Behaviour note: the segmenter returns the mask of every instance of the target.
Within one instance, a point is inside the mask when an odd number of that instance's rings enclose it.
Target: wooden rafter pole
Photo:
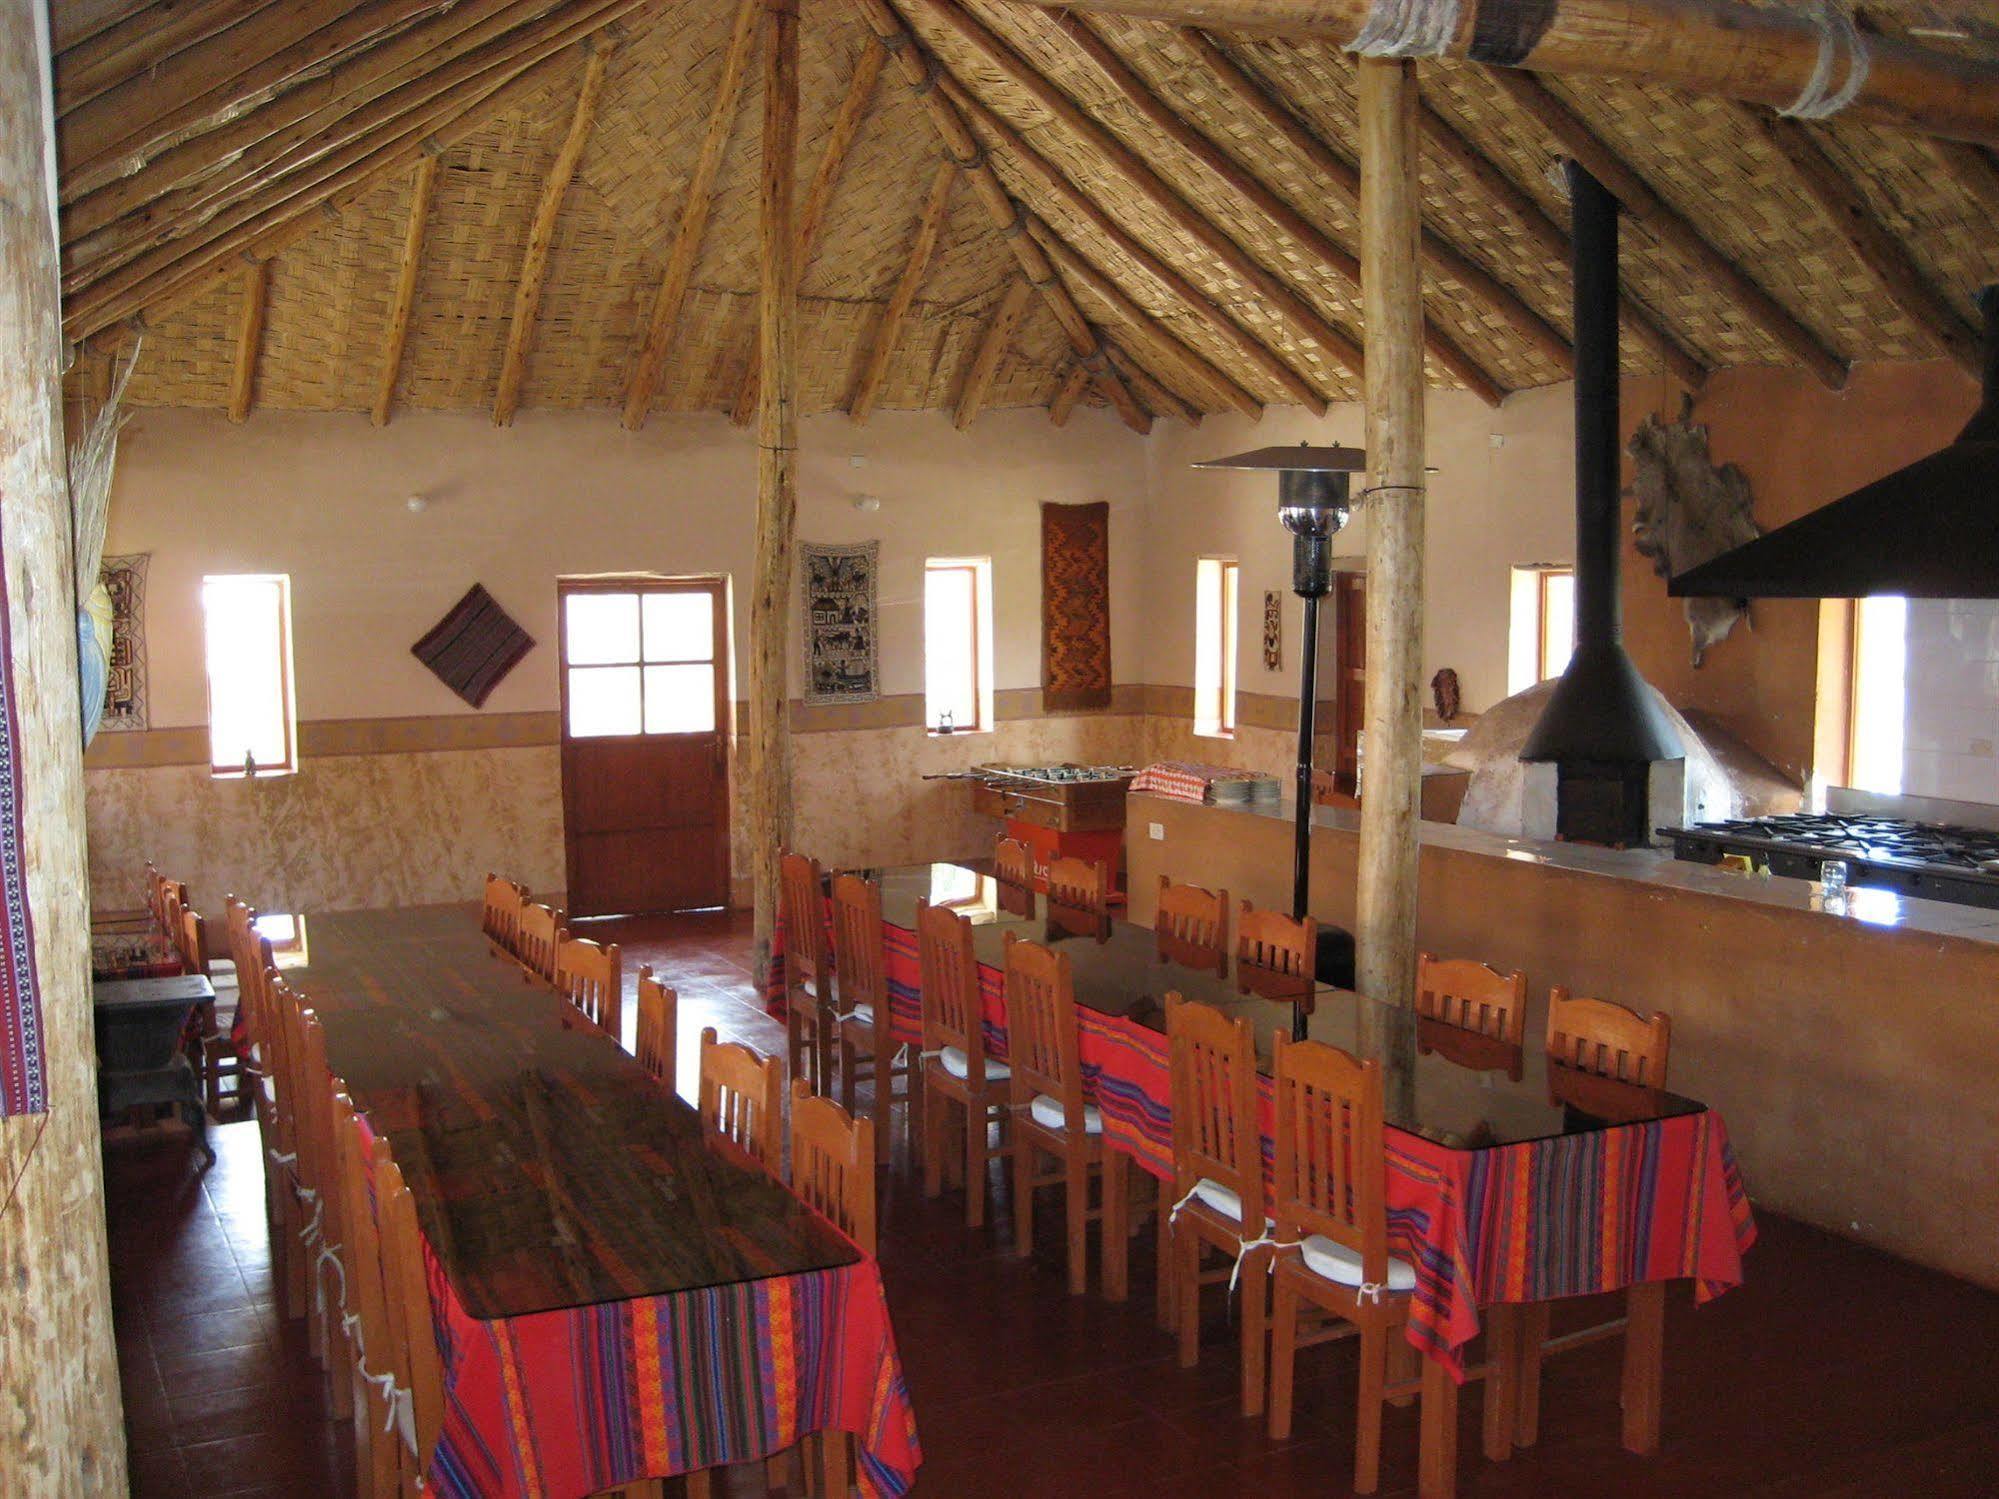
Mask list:
[[[205,4],[145,4],[128,8],[103,30],[57,55],[54,62],[54,96],[58,116],[64,115],[123,80],[150,71],[174,55],[233,26],[264,5],[268,0],[212,0]]]
[[[1044,252],[1028,232],[1033,216],[1006,188],[960,112],[938,86],[940,72],[934,59],[923,49],[887,0],[852,0],[864,21],[890,53],[910,93],[925,107],[947,156],[966,173],[969,183],[1029,281],[1057,321],[1076,358],[1085,366],[1127,426],[1142,434],[1150,430],[1151,420],[1119,373],[1108,362],[1101,339],[1054,272]]]
[[[1220,144],[1170,107],[1090,22],[1067,13],[1053,23],[1095,65],[1125,103],[1305,251],[1310,260],[1330,266],[1351,285],[1358,287],[1359,257]],[[1426,236],[1426,251],[1471,294],[1502,314],[1543,356],[1565,370],[1573,364],[1566,340],[1497,278],[1453,250],[1438,237]],[[1234,90],[1229,85],[1248,82],[1224,55],[1217,64],[1223,88],[1306,155],[1315,172],[1340,182],[1350,198],[1358,197],[1358,169],[1317,140],[1297,118],[1252,87]],[[1433,358],[1492,405],[1503,397],[1504,388],[1494,375],[1441,328],[1426,325],[1424,338]]]
[[[1065,427],[1075,407],[1090,384],[1090,371],[1082,364],[1070,364],[1048,407],[1050,421],[1058,428]]]
[[[1756,6],[1739,0],[1542,0],[1528,7],[1515,0],[1464,0],[1452,8],[1441,34],[1417,36],[1409,55],[1458,57],[1500,68],[1523,68],[1545,73],[1609,76],[1787,108],[1805,94],[1818,68],[1826,31],[1806,8]],[[1844,115],[1855,119],[1999,145],[1999,66],[1887,37],[1868,37],[1869,66]],[[1407,9],[1372,0],[1030,0],[1042,6],[1139,16],[1222,30],[1329,39],[1349,49],[1376,15]],[[1835,45],[1834,88],[1846,82],[1845,46]]]
[[[1110,361],[1126,379],[1137,396],[1154,415],[1174,418],[1189,426],[1198,426],[1203,415],[1200,411],[1159,379],[1126,348],[1117,344],[1107,345],[1107,355]]]
[[[657,390],[711,210],[715,184],[732,130],[759,18],[764,9],[763,0],[739,0],[702,141],[681,205],[676,234],[645,325],[639,351],[628,378],[622,423],[630,431],[642,426]]]
[[[1847,363],[1811,330],[1714,245],[1684,216],[1663,201],[1644,179],[1538,79],[1526,72],[1497,68],[1487,76],[1554,137],[1560,146],[1613,194],[1625,209],[1654,239],[1688,261],[1718,292],[1731,299],[1750,321],[1806,367],[1828,388],[1840,389],[1846,380]]]
[[[903,266],[883,312],[871,349],[849,402],[848,413],[855,422],[863,425],[872,414],[907,316],[915,300],[938,243],[958,169],[949,159],[938,164],[915,224]]]
[[[389,424],[417,291],[423,244],[435,189],[437,158],[431,155],[421,156],[412,176],[410,204],[401,255],[397,285],[384,338],[384,347],[374,403],[371,410],[371,422],[378,427]]]
[[[787,660],[796,505],[797,263],[793,202],[798,120],[798,0],[760,0],[764,11],[763,116],[758,225],[760,260],[759,313],[761,367],[758,438],[758,489],[750,623],[749,722],[754,971],[761,986],[770,972],[778,900],[780,856],[792,839],[792,805]]]
[[[1359,65],[1359,118],[1363,171],[1361,210],[1368,351],[1366,416],[1368,552],[1365,719],[1368,774],[1361,802],[1356,900],[1357,982],[1361,993],[1387,1007],[1362,1009],[1362,1046],[1382,1064],[1385,1097],[1391,1116],[1413,1108],[1415,943],[1421,767],[1421,675],[1424,608],[1425,396],[1421,333],[1419,172],[1415,64],[1405,61],[1362,59]]]
[[[1988,214],[1999,216],[1999,161],[1989,149],[1951,140],[1935,139],[1930,144],[1940,161]]]
[[[246,421],[254,401],[257,368],[261,350],[268,295],[270,260],[253,261],[243,273],[243,283],[227,409],[227,418],[237,425]]]
[[[524,247],[493,410],[494,425],[509,426],[518,407],[536,327],[554,233],[566,195],[590,134],[609,59],[610,47],[593,39],[583,43],[589,53],[568,130],[548,171]]]
[[[810,268],[817,237],[850,151],[869,110],[887,54],[884,48],[871,42],[861,48],[849,86],[826,137],[822,154],[798,214],[798,264],[801,280]],[[754,344],[730,416],[737,426],[747,425],[757,410],[760,359]]]
[[[1017,276],[1010,280],[993,309],[969,362],[954,413],[954,425],[960,430],[968,429],[981,412],[1009,343],[1015,333],[1033,290]]]
[[[1880,282],[1897,308],[1974,379],[1982,375],[1983,361],[1980,338],[1967,321],[1937,289],[1904,244],[1881,223],[1844,170],[1828,157],[1808,127],[1768,112],[1745,109],[1741,111],[1789,163],[1798,180],[1863,266]]]

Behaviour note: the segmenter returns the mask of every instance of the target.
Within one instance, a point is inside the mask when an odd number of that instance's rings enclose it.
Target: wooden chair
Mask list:
[[[1169,993],[1165,1001],[1169,1042],[1175,1206],[1171,1218],[1172,1259],[1173,1301],[1177,1311],[1180,1367],[1193,1368],[1198,1358],[1200,1287],[1214,1284],[1241,1285],[1243,1301],[1239,1318],[1242,1367],[1242,1413],[1251,1417],[1263,1412],[1270,1223],[1267,1215],[1258,1106],[1258,1075],[1254,1036],[1249,1022]],[[1222,1268],[1202,1273],[1202,1247],[1211,1246],[1225,1256]]]
[[[620,947],[615,943],[604,945],[589,939],[575,937],[565,929],[557,940],[554,982],[558,993],[594,1025],[615,1041],[622,1040],[622,975]]]
[[[527,899],[527,890],[524,886],[490,872],[485,878],[482,928],[496,954],[515,955],[518,947],[520,918]]]
[[[444,1390],[421,1238],[414,1201],[385,1139],[377,1137],[374,1181],[392,1370],[399,1388],[410,1393],[414,1450],[406,1452],[404,1494],[420,1492],[419,1479],[427,1473],[443,1424]]]
[[[1418,1051],[1436,1053],[1461,1066],[1477,1070],[1504,1070],[1514,1082],[1523,1078],[1523,1042],[1526,1006],[1526,978],[1523,971],[1502,975],[1484,963],[1466,959],[1439,959],[1424,951],[1418,956],[1416,998]]]
[[[717,1031],[711,1026],[702,1030],[699,1081],[699,1113],[707,1125],[773,1172],[779,1168],[781,1144],[782,1084],[775,1058],[765,1058],[741,1043],[719,1043]]]
[[[991,1127],[998,1123],[1003,1138],[999,1154],[1005,1155],[1011,1071],[1007,1064],[987,1058],[984,1037],[982,988],[970,921],[952,908],[919,904],[917,921],[922,1013],[924,1169],[926,1195],[934,1198],[940,1194],[945,1174],[948,1130],[954,1116],[964,1129],[963,1169],[967,1226],[980,1227],[984,1223]]]
[[[1317,923],[1313,917],[1295,918],[1273,911],[1254,907],[1247,901],[1241,902],[1237,926],[1236,975],[1238,992],[1300,1006],[1307,1016],[1314,1012],[1316,983]]]
[[[1103,1203],[1109,1205],[1113,1190],[1098,1107],[1085,1103],[1071,965],[1066,955],[1007,933],[1005,952],[1014,1170],[1013,1203],[1016,1253],[1024,1257],[1032,1252],[1033,1195],[1037,1187],[1061,1182],[1065,1189],[1068,1291],[1078,1296],[1087,1289],[1087,1227],[1092,1220],[1103,1220],[1107,1281],[1113,1253],[1121,1265],[1124,1245],[1112,1243],[1115,1217],[1089,1205],[1091,1175],[1104,1176]],[[1036,1167],[1044,1157],[1053,1161],[1052,1168],[1037,1175]],[[1122,1286],[1106,1284],[1107,1293],[1120,1300]]]
[[[1110,870],[1108,865],[1071,857],[1058,857],[1048,863],[1047,896],[1050,904],[1099,916],[1108,914],[1110,902]]]
[[[557,954],[565,920],[564,911],[539,902],[529,902],[523,906],[518,927],[519,947],[516,955],[527,975],[551,984],[555,983]]]
[[[677,993],[654,978],[650,964],[641,966],[637,979],[637,1059],[647,1072],[670,1095],[677,1091]]]
[[[1410,1315],[1415,1268],[1387,1252],[1386,1165],[1380,1068],[1321,1042],[1291,1042],[1280,1032],[1274,1039],[1276,1173],[1273,1193],[1278,1249],[1271,1272],[1272,1314],[1269,1432],[1278,1441],[1291,1434],[1295,1356],[1298,1347],[1358,1335],[1360,1352],[1354,1488],[1369,1494],[1378,1486],[1382,1407],[1387,1398],[1412,1392],[1415,1381],[1390,1387],[1387,1377],[1390,1336],[1402,1336]],[[1454,1424],[1456,1388],[1446,1372],[1440,1376],[1448,1395],[1435,1394],[1439,1378],[1427,1370],[1421,1383],[1426,1427],[1447,1404]],[[1308,1309],[1324,1317],[1301,1331],[1301,1313]]]
[[[792,1077],[808,1077],[817,1092],[826,1093],[831,1084],[834,1007],[834,965],[827,931],[824,876],[816,860],[789,852],[780,859],[780,909],[785,931],[785,989],[788,1068]]]
[[[222,1026],[219,1005],[212,1002],[202,1007],[199,1066],[206,1108],[211,1116],[220,1121],[225,1103],[243,1109],[251,1106],[249,1075],[229,1027]],[[182,909],[182,954],[186,971],[214,978],[218,977],[204,918],[191,907]],[[237,993],[239,1006],[243,997],[239,978]]]
[[[262,1090],[258,1100],[260,1115],[268,1113],[266,1168],[268,1189],[278,1200],[266,1207],[276,1219],[272,1242],[274,1274],[283,1286],[285,1315],[296,1320],[307,1316],[308,1254],[301,1246],[305,1222],[298,1161],[294,1103],[296,1083],[285,1016],[292,1001],[289,990],[272,962],[268,938],[256,937],[257,961],[262,964],[257,1008],[262,1022],[260,1067]]]
[[[331,1409],[337,1420],[352,1417],[358,1349],[344,1320],[349,1204],[343,1189],[331,1108],[330,1070],[324,1029],[314,1009],[299,1006],[292,1023],[299,1077],[297,1139],[302,1178],[312,1184],[317,1233],[306,1245],[313,1257],[310,1279],[319,1354],[328,1380]]]
[[[1648,1019],[1620,1005],[1601,1000],[1573,996],[1559,985],[1551,990],[1547,1017],[1546,1046],[1549,1062],[1590,1074],[1652,1088],[1665,1088],[1671,1036],[1670,1016],[1656,1011]]]
[[[857,875],[836,875],[832,889],[833,946],[840,1008],[833,1021],[831,1037],[838,1059],[841,1100],[850,1113],[856,1109],[857,1085],[864,1078],[872,1083],[871,1115],[877,1152],[885,1161],[889,1153],[891,1116],[897,1077],[903,1080],[902,1100],[912,1112],[909,1134],[912,1141],[920,1139],[921,1084],[913,1053],[893,1037],[893,1020],[886,974],[886,954],[879,887]]]
[[[1034,885],[1034,858],[1029,846],[1020,840],[1002,836],[995,843],[995,876],[1002,883],[1030,891]]]
[[[342,1257],[348,1314],[356,1318],[362,1373],[380,1375],[393,1371],[392,1339],[385,1298],[382,1251],[370,1187],[369,1155],[356,1122],[356,1113],[344,1081],[336,1076],[329,1081],[330,1116],[344,1201],[352,1205],[345,1224]],[[357,1395],[356,1436],[364,1445],[356,1454],[361,1499],[397,1499],[401,1492],[402,1444],[391,1428],[393,1403],[381,1386],[363,1379]]]
[[[1198,886],[1174,883],[1165,874],[1161,874],[1154,926],[1158,953],[1161,961],[1170,961],[1185,967],[1226,976],[1228,965],[1228,891],[1212,892]]]

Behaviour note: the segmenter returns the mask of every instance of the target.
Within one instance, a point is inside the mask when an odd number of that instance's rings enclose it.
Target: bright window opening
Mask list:
[[[1233,558],[1199,558],[1197,569],[1195,689],[1195,734],[1213,737],[1232,737],[1236,726],[1236,695],[1238,608],[1238,564]]]
[[[990,730],[993,724],[991,566],[988,558],[930,558],[925,563],[924,627],[925,655],[925,724],[932,733]]]
[[[564,667],[568,734],[573,738],[712,733],[717,725],[717,593],[710,587],[645,589],[573,588],[562,592]]]
[[[1562,675],[1574,650],[1575,610],[1575,582],[1573,569],[1565,566],[1535,565],[1512,568],[1508,676],[1509,693],[1517,693],[1539,683]]]
[[[286,774],[296,771],[296,728],[290,635],[289,582],[284,574],[205,577],[202,592],[212,773],[217,777]]]
[[[1854,653],[1851,761],[1850,779],[1855,788],[1880,794],[1899,794],[1903,786],[1904,749],[1907,601],[1899,596],[1860,599],[1856,611]]]

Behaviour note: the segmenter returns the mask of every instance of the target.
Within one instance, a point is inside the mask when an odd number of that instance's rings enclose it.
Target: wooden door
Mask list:
[[[622,914],[713,907],[727,904],[729,885],[728,812],[729,807],[726,585],[722,579],[591,578],[558,583],[563,731],[562,768],[568,908],[573,915]]]
[[[1359,743],[1365,712],[1366,641],[1365,636],[1365,574],[1357,571],[1333,572],[1333,609],[1336,658],[1334,707],[1334,789],[1348,798],[1357,794],[1359,767]]]

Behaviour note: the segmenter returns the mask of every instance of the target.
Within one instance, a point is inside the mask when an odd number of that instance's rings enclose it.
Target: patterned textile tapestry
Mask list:
[[[32,925],[25,884],[19,756],[20,736],[13,678],[4,572],[0,568],[0,904],[4,904],[4,922],[0,922],[0,1116],[44,1113],[47,1109],[41,1016],[32,942]]]
[[[455,694],[477,709],[496,686],[536,643],[479,584],[475,584],[444,618],[410,649]]]
[[[111,637],[104,712],[100,728],[107,731],[143,731],[149,728],[146,643],[144,624],[146,577],[150,554],[104,557],[99,574],[108,593],[112,607]]]
[[[850,545],[801,544],[801,572],[807,675],[805,704],[865,703],[877,700],[879,693],[877,594],[879,541]]]
[[[1051,710],[1098,708],[1110,705],[1112,682],[1109,600],[1108,503],[1098,502],[1080,505],[1042,504],[1044,706]]]

